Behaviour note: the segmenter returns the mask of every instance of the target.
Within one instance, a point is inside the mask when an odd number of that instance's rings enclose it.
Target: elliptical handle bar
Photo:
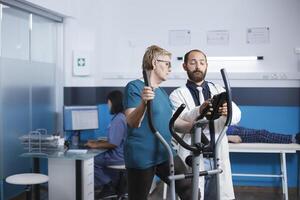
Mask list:
[[[222,130],[216,142],[215,149],[216,149],[215,154],[215,159],[214,166],[216,169],[220,169],[220,151],[217,151],[220,149],[221,143],[222,140],[225,135],[229,125],[231,124],[232,118],[232,102],[231,89],[228,80],[226,71],[224,68],[219,71],[221,71],[222,77],[224,84],[226,92],[227,104],[227,116],[226,121]],[[221,185],[220,183],[220,179],[217,175],[217,200],[220,200],[220,189]]]
[[[153,102],[149,101],[147,103],[147,112],[148,124],[150,128],[150,129],[158,140],[159,140],[166,149],[168,153],[169,161],[169,170],[170,190],[170,194],[171,200],[175,200],[176,199],[175,190],[175,180],[172,179],[175,174],[174,160],[173,155],[172,149],[168,143],[158,131],[154,126],[152,118],[151,105],[151,103]],[[145,70],[143,70],[143,76],[145,84],[145,86],[149,86],[151,87],[147,73],[147,71]]]
[[[150,129],[153,133],[157,132],[156,128],[154,127],[152,118],[151,109],[151,103],[149,102],[147,102],[147,108],[148,124]],[[143,70],[143,76],[145,84],[145,86],[147,86],[151,87],[150,83],[148,79],[148,76],[146,70]]]
[[[180,115],[186,107],[186,105],[185,104],[181,104],[179,108],[176,110],[171,119],[172,121],[173,119],[173,125],[176,120]]]
[[[171,133],[173,138],[184,148],[194,152],[198,152],[200,150],[197,147],[190,145],[183,140],[180,136],[176,134],[174,126],[176,120],[185,108],[186,106],[185,104],[181,104],[180,106],[175,112],[169,122],[169,129]]]
[[[227,74],[225,68],[223,68],[222,70],[221,68],[221,73],[225,88],[226,92],[227,106],[227,118],[225,124],[225,126],[229,126],[231,124],[232,118],[232,99],[231,88],[229,84]]]

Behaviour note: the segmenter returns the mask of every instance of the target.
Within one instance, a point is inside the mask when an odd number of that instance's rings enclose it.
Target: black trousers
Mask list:
[[[168,161],[161,164],[145,169],[135,169],[131,168],[127,169],[128,175],[128,190],[129,200],[146,200],[150,190],[153,178],[155,174],[162,180],[169,185],[169,179],[168,181],[169,171],[169,165]],[[183,179],[181,180],[177,180],[175,183],[176,192],[182,200],[192,200],[192,179]],[[175,170],[175,174],[180,174],[187,173],[188,170],[179,156],[175,156],[174,159]]]

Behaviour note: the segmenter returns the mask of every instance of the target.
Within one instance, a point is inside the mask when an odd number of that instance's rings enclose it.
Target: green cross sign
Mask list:
[[[86,59],[84,58],[77,58],[77,66],[80,67],[84,67],[86,64]]]

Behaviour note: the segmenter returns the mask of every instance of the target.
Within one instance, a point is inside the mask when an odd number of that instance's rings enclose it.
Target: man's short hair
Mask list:
[[[158,46],[154,45],[148,47],[143,57],[142,69],[145,70],[153,70],[153,68],[152,61],[158,57],[160,55],[165,55],[171,57],[172,54],[166,50]]]
[[[207,63],[207,58],[205,53],[200,50],[196,49],[194,49],[188,52],[184,55],[184,62],[186,65],[190,54],[190,53],[194,52],[198,52],[204,55],[204,56],[206,60]]]

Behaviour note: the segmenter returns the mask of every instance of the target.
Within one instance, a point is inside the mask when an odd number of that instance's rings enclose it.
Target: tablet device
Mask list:
[[[211,101],[213,110],[212,114],[209,118],[209,120],[213,120],[217,119],[221,116],[218,112],[219,107],[220,107],[225,103],[227,98],[226,96],[226,92],[221,92],[223,93],[220,93],[216,95],[214,95]]]

